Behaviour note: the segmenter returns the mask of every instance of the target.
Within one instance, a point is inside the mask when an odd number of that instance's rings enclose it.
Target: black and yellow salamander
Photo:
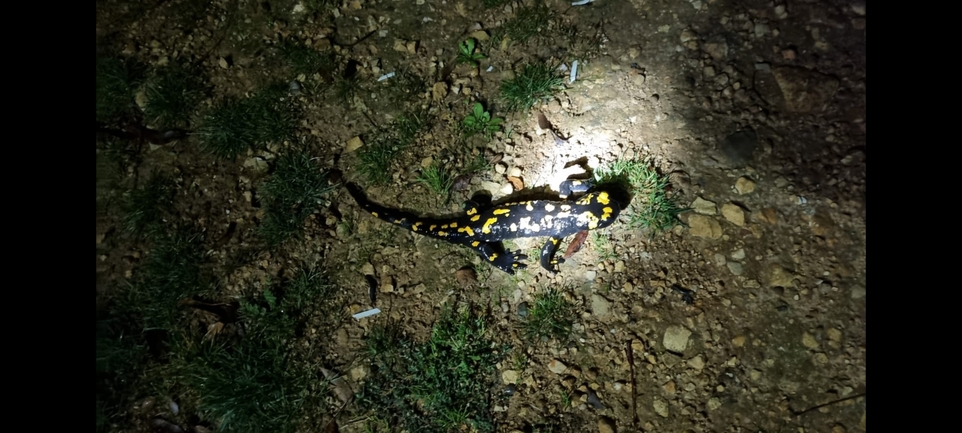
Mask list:
[[[361,207],[375,217],[420,234],[467,246],[478,252],[483,259],[509,274],[526,267],[521,261],[528,258],[519,251],[505,251],[501,241],[515,238],[548,236],[547,240],[540,252],[540,264],[551,272],[559,272],[558,265],[565,259],[554,257],[562,238],[582,231],[607,227],[615,221],[621,209],[620,205],[606,191],[592,191],[578,198],[566,199],[570,194],[588,191],[592,183],[586,180],[567,180],[561,184],[560,192],[561,201],[537,200],[501,204],[484,209],[472,202],[465,203],[465,215],[449,218],[423,218],[394,209],[387,208],[369,201],[358,185],[351,183],[346,184],[347,189]]]

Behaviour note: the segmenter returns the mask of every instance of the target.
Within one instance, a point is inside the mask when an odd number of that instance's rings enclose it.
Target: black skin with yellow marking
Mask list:
[[[517,251],[505,251],[501,241],[508,239],[545,236],[549,237],[541,250],[540,261],[543,267],[552,272],[559,272],[558,264],[563,263],[564,259],[554,257],[562,238],[582,231],[607,227],[614,222],[620,211],[620,206],[606,191],[593,191],[575,199],[558,201],[536,200],[503,204],[484,209],[470,202],[466,203],[464,216],[449,218],[424,218],[398,210],[384,207],[368,200],[356,184],[348,183],[346,187],[357,203],[366,211],[378,218],[420,234],[467,246],[477,251],[483,259],[509,274],[527,266],[521,261],[528,257]],[[561,184],[561,198],[565,198],[572,193],[586,192],[590,187],[590,182],[585,180],[568,180]]]

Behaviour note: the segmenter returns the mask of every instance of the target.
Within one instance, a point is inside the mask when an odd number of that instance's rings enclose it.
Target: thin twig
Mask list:
[[[850,400],[865,396],[867,392],[863,392],[858,394],[835,400],[825,403],[817,405],[801,411],[792,411],[794,415],[798,416],[824,407],[832,405],[849,400]]]

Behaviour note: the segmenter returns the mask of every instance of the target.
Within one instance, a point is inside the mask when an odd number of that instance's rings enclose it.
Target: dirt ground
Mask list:
[[[454,214],[473,190],[488,189],[497,200],[513,190],[505,175],[519,172],[526,186],[555,185],[566,176],[565,164],[585,157],[592,168],[621,159],[646,158],[671,180],[672,193],[688,208],[671,231],[651,234],[618,221],[606,231],[615,256],[603,258],[594,237],[553,276],[534,264],[516,277],[489,268],[474,287],[461,288],[454,271],[479,261],[470,250],[394,228],[365,214],[341,188],[306,221],[304,239],[228,267],[252,242],[263,211],[257,205],[257,187],[280,151],[291,143],[276,143],[225,161],[201,151],[191,139],[146,148],[136,174],[161,168],[175,174],[177,217],[198,224],[215,240],[236,223],[234,236],[207,252],[210,260],[225,269],[221,282],[226,294],[236,294],[305,263],[321,265],[339,288],[337,296],[352,314],[372,307],[365,273],[380,281],[379,316],[358,320],[347,317],[328,335],[310,334],[308,345],[323,346],[324,362],[361,383],[366,372],[357,359],[367,332],[376,320],[397,320],[413,336],[425,336],[446,302],[470,302],[490,307],[495,331],[507,343],[520,346],[518,306],[547,286],[561,288],[579,311],[570,341],[529,347],[529,367],[516,373],[508,362],[498,366],[501,381],[517,382],[517,392],[494,407],[499,431],[524,431],[551,418],[565,431],[731,432],[864,431],[866,406],[865,69],[865,5],[863,0],[762,1],[758,0],[597,0],[581,7],[554,0],[545,3],[554,15],[549,25],[527,43],[493,46],[491,39],[479,40],[488,56],[477,69],[461,64],[446,77],[438,78],[466,35],[493,34],[520,7],[517,1],[486,10],[478,0],[344,1],[328,12],[306,13],[304,3],[267,2],[237,9],[254,15],[230,14],[232,1],[213,1],[184,19],[183,2],[130,3],[98,0],[98,50],[135,56],[155,66],[184,59],[202,64],[214,89],[201,112],[223,95],[242,95],[272,78],[272,63],[260,45],[290,37],[358,62],[360,89],[349,101],[307,91],[298,98],[304,114],[297,135],[323,167],[339,169],[378,203],[432,215]],[[414,180],[430,160],[455,165],[458,125],[470,109],[469,97],[481,101],[513,131],[466,142],[504,156],[498,167],[477,176],[447,204]],[[533,59],[568,65],[579,59],[578,78],[550,100],[535,105],[569,142],[559,148],[531,112],[508,115],[499,109],[500,83]],[[358,157],[345,146],[354,137],[364,138],[414,107],[429,113],[429,125],[392,165],[391,180],[384,186],[369,186],[357,172]],[[97,213],[98,298],[123,284],[148,250],[119,228],[119,212]],[[407,71],[427,80],[424,90],[399,103],[392,98],[391,79],[376,80],[391,71]],[[524,251],[539,247],[544,239],[521,239],[515,244]],[[561,405],[560,389],[574,390],[571,406]],[[633,353],[635,384],[632,390],[626,347]],[[603,409],[587,403],[588,390],[599,396]],[[693,291],[693,302],[686,302],[678,288]],[[301,77],[306,88],[323,77]],[[363,431],[355,424],[340,431]],[[346,221],[354,230],[337,230]]]

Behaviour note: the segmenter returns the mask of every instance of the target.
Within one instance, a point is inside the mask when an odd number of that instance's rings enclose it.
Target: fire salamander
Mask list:
[[[591,185],[587,180],[567,180],[561,184],[561,201],[536,200],[503,204],[484,209],[473,202],[465,202],[465,214],[458,217],[437,219],[420,217],[370,202],[356,184],[348,183],[346,187],[357,203],[366,211],[375,217],[423,235],[445,240],[474,249],[485,260],[508,274],[514,274],[515,270],[527,268],[522,261],[528,257],[519,251],[505,251],[501,241],[516,238],[548,236],[540,254],[540,264],[552,273],[559,271],[558,264],[563,263],[564,258],[554,258],[559,244],[564,237],[583,231],[607,227],[615,221],[621,209],[619,204],[605,191],[590,192],[576,199],[567,200],[569,194],[587,192]]]

